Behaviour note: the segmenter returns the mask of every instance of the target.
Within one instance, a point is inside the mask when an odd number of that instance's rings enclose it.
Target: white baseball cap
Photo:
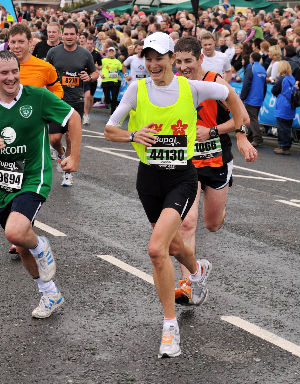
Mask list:
[[[163,55],[169,52],[169,51],[174,52],[174,42],[172,38],[167,34],[162,32],[156,32],[152,34],[145,38],[144,42],[144,46],[142,52],[142,57],[144,54],[146,49],[149,48],[153,49],[159,53]]]

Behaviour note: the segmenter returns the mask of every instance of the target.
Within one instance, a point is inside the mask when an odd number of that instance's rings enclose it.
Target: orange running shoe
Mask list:
[[[201,269],[201,279],[197,281],[192,281],[188,278],[179,281],[180,288],[175,289],[175,301],[177,304],[186,305],[188,304],[193,305],[199,305],[205,302],[207,298],[208,294],[208,290],[206,286],[208,278],[212,269],[212,265],[207,259],[202,259],[197,261],[198,264]]]

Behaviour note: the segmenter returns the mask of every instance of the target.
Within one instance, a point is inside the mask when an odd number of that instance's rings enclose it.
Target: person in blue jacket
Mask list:
[[[261,56],[258,52],[253,52],[250,56],[250,63],[246,66],[243,82],[243,86],[241,92],[240,99],[244,102],[245,106],[250,118],[250,126],[248,126],[248,140],[251,141],[252,146],[256,147],[260,146],[263,142],[262,134],[258,122],[258,118],[260,107],[262,106],[267,89],[266,80],[266,69],[258,62],[261,60]]]
[[[275,115],[277,123],[278,139],[278,143],[279,147],[274,149],[275,154],[290,155],[291,139],[291,133],[293,120],[295,116],[295,109],[291,107],[291,95],[296,89],[295,83],[295,79],[292,75],[292,70],[290,64],[286,61],[280,61],[278,67],[278,73],[279,79],[274,85],[271,92],[276,98],[275,111]]]

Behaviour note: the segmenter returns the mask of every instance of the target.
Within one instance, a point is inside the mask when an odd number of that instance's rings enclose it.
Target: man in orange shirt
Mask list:
[[[55,69],[51,64],[35,57],[30,52],[30,46],[32,42],[32,37],[30,29],[26,26],[22,24],[16,24],[9,30],[9,46],[11,51],[16,55],[20,62],[21,67],[20,70],[20,78],[21,84],[39,87],[45,87],[50,91],[60,98],[62,98],[64,93]]]

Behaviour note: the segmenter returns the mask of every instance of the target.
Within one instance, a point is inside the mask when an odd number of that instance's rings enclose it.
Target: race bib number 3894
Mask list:
[[[18,161],[8,162],[0,160],[0,188],[5,190],[9,192],[14,192],[20,190],[22,186],[24,171],[24,161]]]
[[[187,136],[185,135],[178,136],[172,135],[158,135],[156,143],[150,147],[147,147],[147,160],[150,165],[153,165],[161,169],[182,169],[186,167],[187,163]]]

